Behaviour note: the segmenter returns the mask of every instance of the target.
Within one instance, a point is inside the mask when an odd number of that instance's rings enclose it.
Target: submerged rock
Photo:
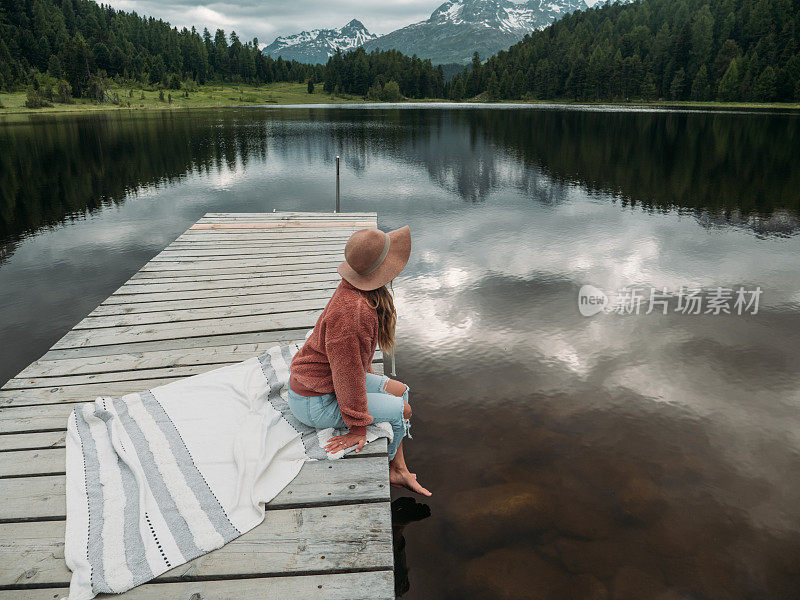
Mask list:
[[[723,549],[733,545],[742,532],[724,511],[724,507],[719,506],[710,501],[706,502],[686,502],[669,507],[643,534],[644,540],[654,553],[666,557],[687,557],[702,551],[715,554],[720,557],[724,554]]]
[[[728,553],[726,546],[718,546],[713,549],[701,549],[699,553],[677,559],[673,558],[663,561],[664,571],[668,579],[674,586],[687,591],[689,597],[712,598],[716,600],[744,600],[747,596],[744,591],[747,587],[746,577],[742,577],[748,567],[737,563]],[[796,586],[790,594],[775,594],[764,596],[771,598],[790,598],[796,590]]]
[[[478,558],[472,560],[466,565],[465,580],[466,592],[471,597],[501,600],[549,600],[570,598],[570,577],[554,563],[541,557],[531,550],[505,548],[492,551]]]
[[[496,485],[462,492],[454,505],[449,508],[448,515],[455,544],[472,551],[491,548],[506,543],[519,534],[530,534],[543,529],[550,524],[551,506],[549,497],[541,487],[532,484],[522,482]]]
[[[609,581],[615,576],[621,565],[629,565],[646,572],[658,572],[658,559],[638,544],[634,538],[635,534],[630,534],[622,539],[613,538],[587,541],[574,539],[564,538],[559,539],[556,544],[563,564],[568,571],[576,575],[588,573],[603,581]]]
[[[615,528],[615,524],[610,513],[599,506],[590,504],[567,497],[563,498],[555,498],[552,516],[554,526],[562,535],[588,539],[602,539],[611,534]]]
[[[660,488],[650,480],[641,476],[634,476],[629,478],[620,492],[620,499],[621,507],[625,514],[641,522],[646,522],[656,518],[663,507]]]
[[[604,584],[591,574],[581,574],[572,578],[572,584],[570,600],[608,600],[609,596],[608,590]]]
[[[612,588],[613,600],[659,600],[666,595],[668,589],[663,580],[663,576],[659,573],[647,572],[628,566],[624,566],[618,570],[613,579]]]

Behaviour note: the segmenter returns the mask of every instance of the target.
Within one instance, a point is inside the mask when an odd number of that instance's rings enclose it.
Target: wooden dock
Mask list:
[[[66,595],[70,576],[62,554],[65,522],[65,432],[68,415],[76,403],[140,391],[259,355],[276,342],[302,341],[341,278],[336,273],[347,237],[357,229],[377,226],[377,213],[209,213],[162,251],[35,362],[0,388],[0,600],[52,600]],[[176,568],[122,596],[127,599],[214,600],[247,598],[356,599],[394,598],[390,495],[385,439],[366,446],[360,455],[331,463],[307,462],[296,479],[267,506],[269,511],[263,524],[223,547]]]

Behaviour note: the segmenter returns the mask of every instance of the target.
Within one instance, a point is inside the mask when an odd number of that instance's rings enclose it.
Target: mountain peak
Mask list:
[[[327,62],[328,58],[339,48],[344,52],[361,46],[366,42],[377,38],[377,35],[370,33],[360,20],[353,19],[345,25],[339,28],[329,29],[315,29],[288,36],[279,36],[261,51],[266,55],[275,58],[280,56],[285,60],[295,60],[302,62],[314,64]]]
[[[345,25],[342,29],[347,28],[352,28],[367,31],[367,29],[362,22],[357,19],[352,19],[350,22]]]

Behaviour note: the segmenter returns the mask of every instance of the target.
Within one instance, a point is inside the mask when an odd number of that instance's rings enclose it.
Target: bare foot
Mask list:
[[[413,492],[426,496],[430,496],[433,494],[418,483],[415,475],[406,470],[403,471],[390,468],[389,474],[390,478],[390,484],[395,487],[403,487]]]

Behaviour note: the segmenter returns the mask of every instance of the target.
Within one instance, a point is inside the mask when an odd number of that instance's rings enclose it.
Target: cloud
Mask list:
[[[360,19],[372,33],[384,34],[417,21],[424,20],[441,4],[443,0],[395,0],[377,3],[349,0],[322,2],[318,0],[297,0],[293,2],[245,0],[237,2],[216,1],[199,3],[190,0],[106,0],[103,2],[119,10],[134,11],[139,14],[163,19],[180,28],[195,26],[199,32],[205,27],[213,33],[217,28],[236,32],[242,40],[248,40],[257,37],[262,45],[271,42],[275,37],[312,29],[340,27],[354,18]]]

